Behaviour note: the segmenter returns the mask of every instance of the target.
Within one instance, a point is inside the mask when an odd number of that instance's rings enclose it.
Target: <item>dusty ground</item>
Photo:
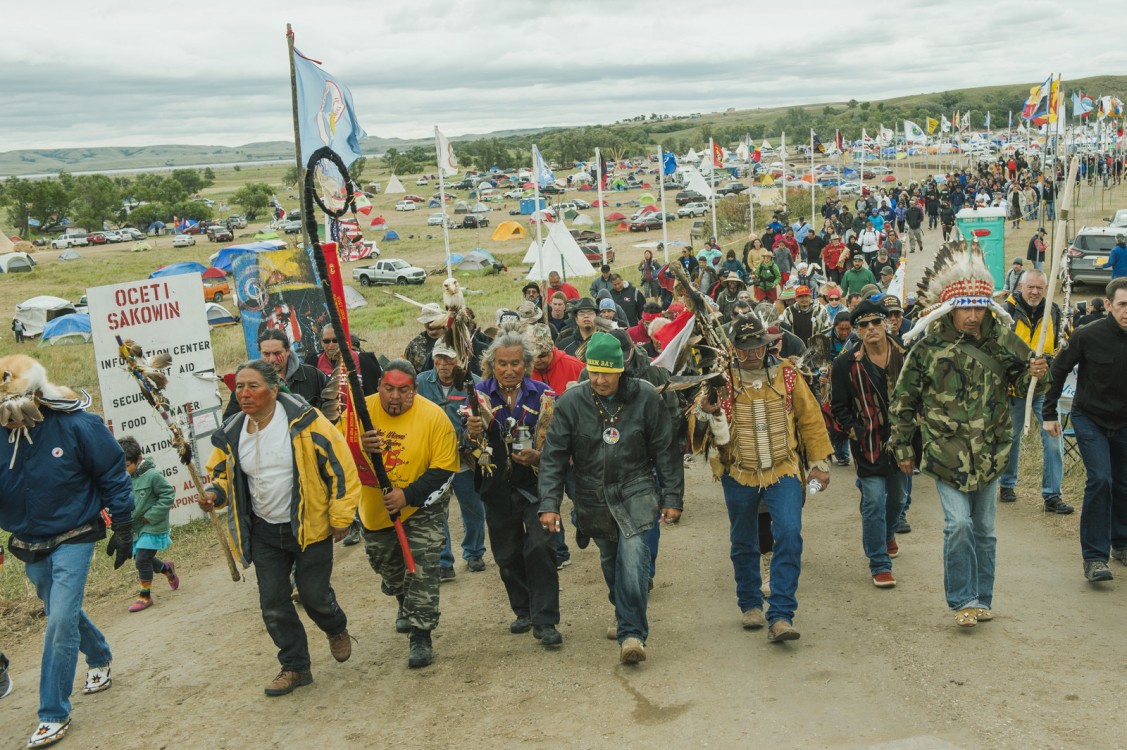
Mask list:
[[[103,695],[74,697],[72,746],[96,748],[394,747],[529,747],[562,748],[734,747],[754,741],[791,747],[855,747],[892,742],[894,747],[1030,747],[1094,747],[1115,744],[1120,720],[1106,714],[1121,684],[1123,594],[1119,580],[1096,588],[1083,581],[1075,533],[1077,517],[1044,516],[1033,492],[1000,509],[996,620],[968,631],[956,628],[942,601],[941,520],[934,485],[917,477],[910,535],[902,535],[895,590],[877,590],[867,579],[851,470],[834,468],[831,486],[808,503],[805,515],[805,551],[796,624],[803,638],[791,644],[769,644],[764,634],[740,629],[728,552],[726,516],[720,491],[698,459],[690,470],[684,522],[664,533],[656,588],[651,598],[648,661],[632,669],[617,664],[617,647],[603,636],[612,618],[593,548],[573,551],[573,564],[561,572],[564,646],[548,652],[528,635],[509,635],[510,619],[496,567],[471,575],[459,562],[457,580],[442,586],[442,623],[435,635],[436,663],[421,672],[406,669],[407,637],[394,634],[392,601],[382,595],[360,547],[339,548],[334,584],[358,641],[351,660],[338,666],[316,628],[311,635],[316,683],[287,697],[266,699],[261,689],[277,670],[274,650],[261,624],[252,569],[245,584],[231,583],[220,560],[204,569],[183,571],[184,585],[175,593],[155,587],[157,606],[141,614],[127,614],[124,601],[95,607],[93,614],[114,647],[114,687]],[[12,659],[16,689],[0,706],[0,746],[20,747],[35,723],[39,644],[36,637],[5,647]]]

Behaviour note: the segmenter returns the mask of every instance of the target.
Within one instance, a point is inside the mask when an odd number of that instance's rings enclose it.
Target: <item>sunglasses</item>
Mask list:
[[[333,343],[337,343],[338,340],[335,338],[322,338],[321,340],[323,344]]]
[[[854,327],[860,329],[864,329],[869,327],[881,325],[885,322],[883,318],[868,319],[870,320],[859,321],[853,325]]]
[[[426,326],[426,330],[430,332],[438,332],[446,330],[445,326]]]
[[[841,299],[840,296],[830,296],[826,298],[831,302],[835,301],[839,301]]]

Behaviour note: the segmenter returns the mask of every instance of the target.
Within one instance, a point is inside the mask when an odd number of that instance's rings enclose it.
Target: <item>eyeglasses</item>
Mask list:
[[[874,318],[869,320],[859,321],[854,324],[854,328],[863,329],[874,326],[883,325],[885,319],[881,318]]]
[[[333,343],[337,343],[338,340],[335,338],[322,338],[321,340],[323,344]]]
[[[827,301],[835,302],[841,300],[840,296],[830,296],[826,298],[829,300]]]

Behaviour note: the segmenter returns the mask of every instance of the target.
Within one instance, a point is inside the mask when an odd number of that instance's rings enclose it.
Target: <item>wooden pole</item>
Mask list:
[[[294,61],[294,36],[291,24],[287,23],[286,28],[286,33],[291,84],[291,99],[294,134],[295,158],[297,169],[298,185],[304,185],[304,165],[302,160],[300,130],[298,111],[298,101],[296,79],[296,67]],[[302,226],[302,233],[304,246],[309,247],[309,237],[304,220]]]

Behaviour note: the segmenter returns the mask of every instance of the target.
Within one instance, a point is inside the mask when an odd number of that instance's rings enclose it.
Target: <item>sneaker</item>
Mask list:
[[[770,625],[767,635],[769,642],[777,642],[797,640],[800,636],[799,632],[794,628],[792,624],[784,620],[778,620]]]
[[[885,571],[872,576],[873,585],[879,588],[890,588],[895,587],[896,582],[891,572]]]
[[[350,658],[352,650],[352,638],[346,629],[335,635],[327,635],[331,654],[337,662],[342,663],[346,661]]]
[[[1061,515],[1066,515],[1074,512],[1074,507],[1064,502],[1062,498],[1058,495],[1054,495],[1044,499],[1044,511],[1047,513],[1055,513]]]
[[[530,620],[527,616],[519,616],[510,623],[510,632],[514,634],[522,634],[527,632],[532,628],[532,624]]]
[[[440,583],[452,580],[455,578],[455,572],[453,567],[440,567],[439,579]]]
[[[1126,566],[1127,564],[1127,547],[1122,549],[1113,549],[1111,552],[1111,558]]]
[[[272,697],[287,695],[293,692],[297,687],[309,685],[313,683],[311,671],[303,671],[299,672],[286,670],[282,670],[264,689],[266,695]]]
[[[179,589],[180,580],[175,571],[175,564],[171,561],[165,561],[166,569],[164,573],[169,585],[170,589],[174,591]]]
[[[433,663],[433,650],[431,636],[431,631],[418,628],[412,628],[410,634],[408,667],[413,669],[426,667]]]
[[[626,637],[620,647],[620,663],[627,664],[635,664],[645,661],[646,658],[644,645],[641,640],[635,637]]]
[[[138,595],[135,600],[128,608],[128,612],[138,612],[151,607],[153,603],[151,596]]]
[[[64,738],[69,731],[71,724],[69,717],[65,722],[40,722],[35,731],[28,740],[27,747],[40,747],[53,744]]]
[[[0,653],[0,700],[5,697],[12,691],[12,682],[9,671],[9,663],[7,657]]]
[[[1009,487],[1001,487],[999,493],[999,498],[1000,502],[1015,502],[1017,499],[1015,488]]]
[[[359,543],[361,540],[359,522],[353,521],[341,543],[344,546],[353,546]]]
[[[566,558],[557,562],[557,570],[561,570],[565,567],[571,564],[570,558]]]
[[[88,668],[83,694],[92,694],[104,691],[110,688],[112,684],[111,673],[111,666],[109,664],[99,667],[92,667]]]
[[[472,557],[467,560],[467,569],[471,572],[481,572],[485,570],[486,566],[482,558],[480,557]]]
[[[771,567],[771,561],[774,553],[769,552],[761,554],[761,591],[764,596],[770,596],[771,591],[770,587]]]
[[[743,612],[741,615],[741,623],[743,628],[749,630],[757,630],[764,627],[766,623],[762,609],[754,608]]]
[[[1084,572],[1086,579],[1090,582],[1098,582],[1113,580],[1113,575],[1106,562],[1099,560],[1084,560]]]
[[[887,546],[887,552],[890,558],[894,558],[898,557],[899,553],[899,547],[894,537],[892,540],[888,541]]]
[[[534,638],[540,641],[542,645],[549,646],[556,646],[562,644],[563,639],[562,635],[555,626],[550,624],[541,626],[533,626],[533,634]]]
[[[840,467],[848,467],[850,464],[850,458],[839,458],[835,459],[835,463]]]
[[[897,528],[897,533],[900,534],[911,533],[911,526],[905,516],[899,520],[899,524]]]

